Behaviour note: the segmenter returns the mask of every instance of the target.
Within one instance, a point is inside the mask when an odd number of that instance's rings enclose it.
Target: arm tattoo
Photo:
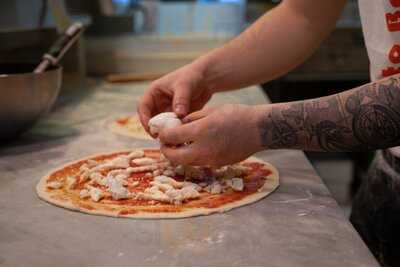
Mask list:
[[[400,145],[400,78],[390,78],[369,84],[338,94],[316,99],[272,105],[270,111],[260,120],[258,126],[264,148],[294,148],[318,151],[358,151],[385,148]]]

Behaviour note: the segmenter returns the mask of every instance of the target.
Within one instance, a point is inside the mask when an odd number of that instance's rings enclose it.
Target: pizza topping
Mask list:
[[[82,189],[80,192],[80,198],[84,199],[82,198],[88,198],[90,195],[89,190],[85,189]]]
[[[232,178],[230,186],[233,190],[238,191],[243,191],[244,187],[243,179],[239,178]]]
[[[47,183],[47,187],[51,189],[60,189],[63,185],[63,183],[58,181],[52,181]]]
[[[89,192],[90,196],[93,201],[97,202],[104,196],[102,190],[98,188],[94,187],[90,187]]]
[[[263,186],[264,180],[256,180],[252,178],[256,170],[252,165],[237,164],[216,169],[194,166],[172,166],[170,162],[161,156],[159,151],[155,150],[136,150],[129,153],[119,153],[94,160],[89,158],[76,167],[76,173],[66,177],[64,183],[54,180],[48,183],[47,187],[55,189],[62,188],[65,182],[65,188],[71,190],[79,188],[77,193],[81,199],[89,199],[97,203],[103,198],[123,204],[139,203],[146,206],[156,204],[160,202],[170,204],[181,205],[197,198],[210,197],[214,199],[216,195],[224,194],[223,198],[239,197],[241,192],[245,194],[249,191],[255,191]],[[193,202],[194,205],[210,205],[202,203],[200,198],[199,202]],[[256,176],[265,177],[264,172]],[[262,170],[258,167],[257,171]]]
[[[141,158],[145,156],[145,155],[143,150],[135,150],[133,151],[129,154],[126,156],[131,160],[138,158]]]
[[[145,165],[147,166],[131,167],[126,170],[130,173],[139,173],[143,172],[152,171],[156,170],[158,167],[158,165]]]
[[[156,164],[157,162],[156,160],[151,158],[145,157],[143,158],[141,158],[133,159],[132,162],[133,163],[140,166]]]
[[[162,175],[154,177],[154,181],[164,184],[168,184],[174,187],[175,188],[179,188],[183,187],[183,182],[179,182],[172,178],[164,175]]]
[[[150,185],[154,186],[161,190],[161,191],[165,191],[164,192],[175,188],[171,185],[166,183],[161,183],[157,181],[153,181],[149,183],[151,184]]]
[[[202,190],[202,186],[199,185],[201,184],[197,184],[192,182],[186,181],[183,182],[183,187],[185,188],[187,187],[191,187],[197,191],[201,191]]]
[[[182,123],[175,113],[171,112],[164,112],[166,113],[161,113],[157,115],[150,119],[148,124],[150,129],[150,132],[154,135],[158,134],[163,128],[171,128],[182,125]]]
[[[222,188],[221,184],[217,181],[216,181],[212,183],[210,187],[210,193],[213,194],[220,194],[222,192]]]
[[[132,194],[123,186],[123,182],[121,180],[113,179],[109,181],[109,191],[111,194],[112,198],[117,200],[122,199],[124,199],[132,197]]]
[[[67,179],[67,185],[68,189],[74,189],[78,182],[75,176],[68,176]]]

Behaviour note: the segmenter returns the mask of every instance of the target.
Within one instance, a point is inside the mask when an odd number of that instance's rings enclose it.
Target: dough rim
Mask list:
[[[146,133],[147,134],[137,131],[133,131],[126,128],[117,123],[117,120],[124,117],[128,117],[132,118],[133,117],[138,120],[139,120],[138,114],[134,115],[130,114],[132,115],[125,115],[127,116],[122,115],[118,117],[114,118],[113,118],[111,122],[107,123],[107,126],[108,130],[115,134],[129,137],[134,138],[146,140],[154,140],[150,135]]]

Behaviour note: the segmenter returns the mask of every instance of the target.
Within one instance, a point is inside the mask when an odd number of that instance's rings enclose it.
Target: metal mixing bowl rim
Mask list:
[[[58,65],[55,65],[51,66],[51,68],[42,73],[33,73],[33,69],[32,72],[15,73],[7,74],[1,74],[0,72],[0,78],[13,77],[27,76],[31,75],[38,76],[44,75],[49,72],[58,71],[62,71],[63,66],[56,64]],[[3,65],[12,64],[16,64],[14,65],[20,64],[31,65],[35,65],[34,63],[26,62],[10,62],[8,63],[0,63],[0,65],[5,64]]]

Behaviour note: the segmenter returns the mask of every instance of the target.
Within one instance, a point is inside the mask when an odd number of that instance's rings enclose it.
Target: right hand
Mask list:
[[[211,86],[207,83],[203,72],[192,63],[181,68],[151,83],[139,103],[138,112],[141,122],[146,131],[149,132],[148,121],[154,116],[160,113],[165,112],[172,111],[176,113],[178,117],[182,118],[194,111],[200,110],[208,101],[211,97],[213,92]]]

